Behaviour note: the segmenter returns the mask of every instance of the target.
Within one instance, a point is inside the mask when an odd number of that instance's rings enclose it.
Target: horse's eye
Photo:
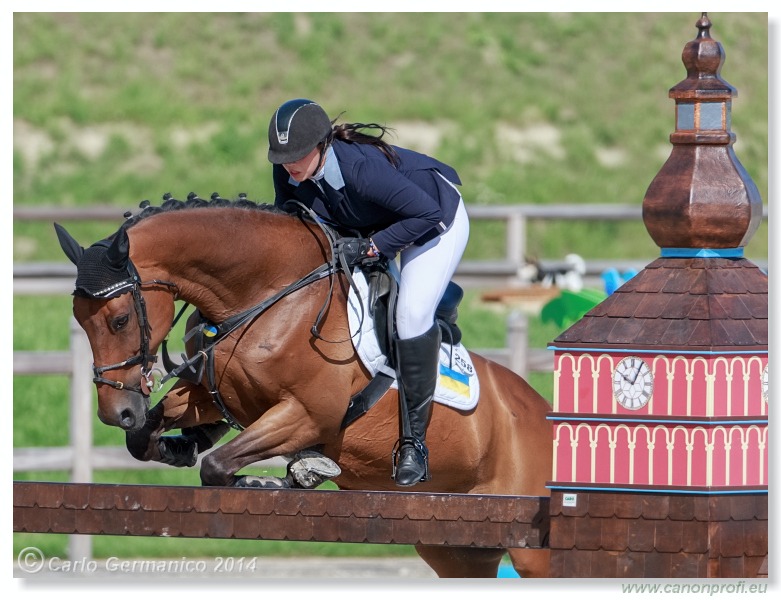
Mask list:
[[[126,314],[113,318],[112,325],[113,329],[116,331],[123,329],[127,324],[129,320],[129,316]]]

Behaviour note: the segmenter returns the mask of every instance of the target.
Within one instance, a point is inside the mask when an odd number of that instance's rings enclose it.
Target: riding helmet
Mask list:
[[[273,115],[269,124],[269,143],[268,160],[274,164],[283,164],[295,162],[304,157],[326,138],[332,129],[332,123],[321,106],[311,100],[300,98],[287,101],[278,108]]]

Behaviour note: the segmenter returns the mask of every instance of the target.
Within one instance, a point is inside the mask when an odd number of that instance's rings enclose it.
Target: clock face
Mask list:
[[[636,410],[645,406],[651,398],[653,390],[653,375],[649,366],[645,361],[637,357],[630,356],[621,360],[616,366],[613,373],[613,393],[617,401],[624,407],[631,410]]]
[[[768,365],[766,364],[762,372],[761,380],[762,384],[762,394],[765,402],[768,402],[768,393],[769,389],[768,378]]]

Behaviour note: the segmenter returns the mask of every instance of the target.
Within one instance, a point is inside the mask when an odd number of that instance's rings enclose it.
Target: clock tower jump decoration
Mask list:
[[[719,75],[725,56],[722,46],[710,36],[711,22],[705,12],[697,22],[698,36],[685,45],[682,57],[688,76],[668,92],[676,104],[672,154],[650,184],[643,202],[643,221],[662,255],[554,340],[554,463],[551,487],[551,575],[565,577],[754,577],[767,575],[768,404],[768,276],[743,256],[743,250],[761,223],[763,206],[757,188],[733,152],[735,134],[730,131],[732,100],[738,92]]]

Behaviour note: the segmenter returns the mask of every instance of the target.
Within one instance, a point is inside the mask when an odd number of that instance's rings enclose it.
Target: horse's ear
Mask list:
[[[126,266],[129,258],[129,239],[125,227],[120,227],[120,228],[110,246],[108,247],[106,255],[110,265],[116,268],[121,268]]]
[[[62,249],[66,255],[74,264],[78,264],[80,258],[84,252],[84,248],[78,244],[78,243],[62,226],[57,223],[54,223],[55,230]]]

